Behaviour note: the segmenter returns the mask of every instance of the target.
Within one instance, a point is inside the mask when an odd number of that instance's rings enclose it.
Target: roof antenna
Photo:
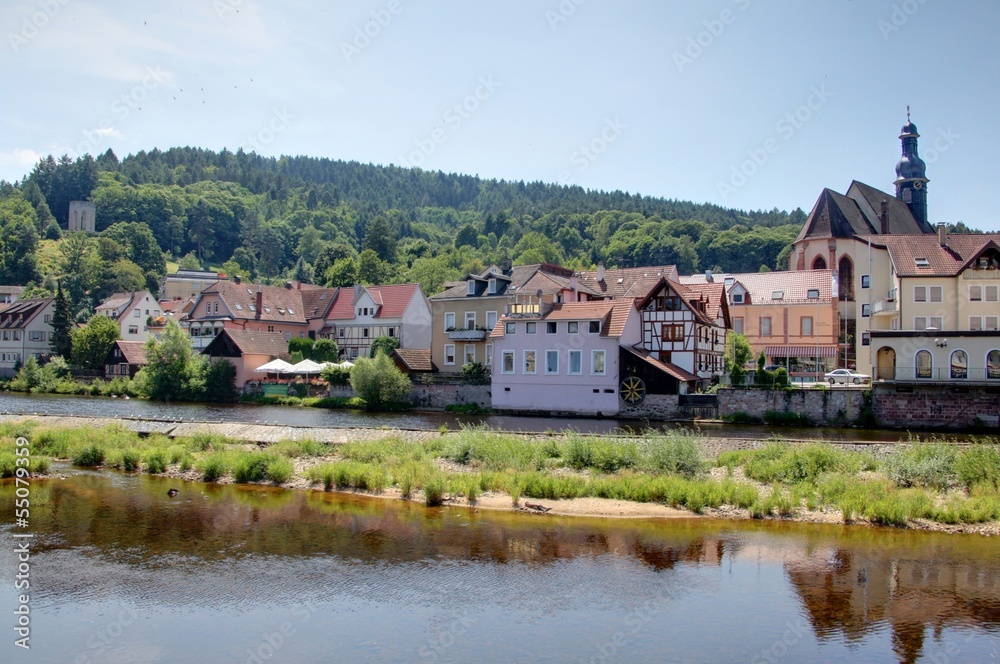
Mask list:
[[[907,108],[907,121],[909,124],[910,120],[910,107],[907,103],[906,110]]]

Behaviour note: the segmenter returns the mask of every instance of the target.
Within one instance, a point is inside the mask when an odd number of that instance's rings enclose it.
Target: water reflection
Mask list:
[[[111,615],[133,606],[147,627],[120,637],[126,655],[149,652],[166,661],[200,661],[209,650],[223,661],[245,661],[244,649],[280,615],[291,616],[307,602],[317,607],[275,661],[406,661],[585,660],[613,648],[619,660],[748,661],[757,655],[787,652],[793,661],[915,661],[954,651],[964,654],[949,661],[987,661],[1000,628],[1000,549],[992,539],[877,529],[727,522],[695,519],[672,521],[609,521],[488,512],[462,508],[426,509],[422,505],[320,492],[295,492],[263,487],[219,486],[108,472],[75,474],[66,479],[34,482],[32,489],[33,560],[40,578],[34,597],[42,661],[72,660],[86,645],[85,621],[71,616]],[[334,636],[343,643],[342,657],[333,657],[323,646]],[[12,484],[0,484],[0,504],[13,500]],[[788,626],[804,620],[808,629],[790,639]],[[13,567],[7,551],[0,555],[4,575]],[[44,634],[63,634],[65,641],[42,641]],[[167,497],[168,487],[181,489],[177,497]],[[446,635],[454,644],[437,650]],[[179,629],[191,638],[176,640]]]

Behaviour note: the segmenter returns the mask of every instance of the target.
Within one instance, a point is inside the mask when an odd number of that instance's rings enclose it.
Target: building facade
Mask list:
[[[144,341],[150,337],[149,325],[162,315],[159,303],[148,290],[128,293],[116,293],[98,306],[95,310],[95,315],[102,315],[112,319],[120,326],[120,338],[127,341]]]
[[[7,377],[15,376],[16,370],[30,356],[42,358],[51,355],[52,318],[54,311],[54,298],[18,300],[0,310],[0,374]]]
[[[321,335],[336,340],[342,357],[351,360],[361,357],[369,357],[372,342],[382,336],[399,340],[400,348],[418,350],[429,350],[431,343],[431,310],[419,284],[399,284],[382,286],[359,286],[339,289],[336,299],[326,315]]]

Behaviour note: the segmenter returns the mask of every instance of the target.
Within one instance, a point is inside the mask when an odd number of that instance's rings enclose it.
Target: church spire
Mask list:
[[[902,147],[902,155],[896,166],[896,197],[906,203],[915,217],[921,225],[929,228],[927,209],[927,183],[925,162],[918,156],[918,142],[919,134],[916,126],[910,119],[910,108],[907,104],[907,122],[903,125],[900,136]]]

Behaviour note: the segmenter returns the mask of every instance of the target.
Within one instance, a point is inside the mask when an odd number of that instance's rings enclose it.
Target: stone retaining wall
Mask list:
[[[633,405],[623,403],[617,417],[636,419],[665,420],[678,418],[678,395],[647,395],[641,403]]]
[[[414,384],[410,394],[410,401],[415,407],[424,408],[444,409],[447,405],[475,403],[481,408],[487,409],[491,408],[491,389],[489,385],[472,385],[464,383],[451,383],[447,384]],[[355,395],[350,386],[330,386],[330,396],[351,398]]]
[[[896,428],[984,428],[985,433],[997,434],[1000,421],[1000,393],[994,388],[958,388],[934,386],[908,386],[913,392],[899,392],[900,387],[878,386],[875,393],[874,412],[879,425]]]
[[[738,412],[744,412],[761,420],[766,411],[790,412],[807,415],[816,423],[825,424],[846,424],[856,419],[863,404],[863,391],[851,389],[829,389],[775,390],[724,388],[718,390],[719,416],[723,418]]]

